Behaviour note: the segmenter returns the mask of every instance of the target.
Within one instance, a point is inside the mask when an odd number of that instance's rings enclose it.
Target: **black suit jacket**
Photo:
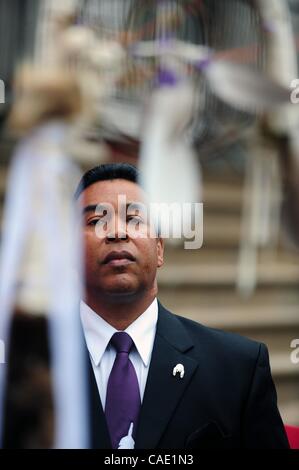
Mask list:
[[[277,397],[270,370],[268,352],[265,345],[234,334],[206,327],[185,318],[177,316],[167,310],[159,303],[157,330],[153,350],[137,431],[135,449],[183,449],[288,448],[288,442],[277,406]],[[111,448],[108,432],[100,399],[91,364],[88,357],[91,405],[92,448]],[[183,378],[172,376],[173,368],[178,364],[183,364],[186,373]]]

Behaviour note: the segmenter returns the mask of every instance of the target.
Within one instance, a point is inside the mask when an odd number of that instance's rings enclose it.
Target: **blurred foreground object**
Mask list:
[[[19,77],[16,102],[11,114],[10,123],[14,130],[23,135],[14,154],[9,175],[5,208],[0,268],[0,334],[8,348],[8,363],[0,369],[0,428],[2,445],[14,448],[84,448],[88,446],[88,406],[86,392],[85,352],[78,307],[82,289],[81,244],[79,233],[80,217],[73,203],[73,192],[80,176],[79,170],[64,151],[70,128],[70,124],[81,108],[79,90],[74,80],[62,76],[63,70],[49,77],[41,70],[27,68]]]

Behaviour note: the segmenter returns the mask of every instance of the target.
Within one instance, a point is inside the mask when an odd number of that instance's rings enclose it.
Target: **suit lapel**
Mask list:
[[[193,344],[191,339],[178,319],[168,311],[159,303],[159,314],[156,334],[148,377],[144,396],[140,414],[139,423],[137,431],[135,448],[141,448],[143,449],[156,447],[164,431],[197,367],[197,362],[185,354],[192,348]],[[180,378],[179,374],[173,377],[173,369],[178,364],[183,364],[185,373],[184,377]]]

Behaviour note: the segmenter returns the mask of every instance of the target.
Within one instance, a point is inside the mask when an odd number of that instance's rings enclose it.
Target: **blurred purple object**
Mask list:
[[[277,28],[273,21],[272,22],[270,21],[263,20],[261,23],[262,27],[264,32],[271,33],[275,33],[277,30]]]
[[[156,81],[157,86],[161,87],[166,86],[174,86],[178,83],[178,79],[174,72],[168,69],[162,68],[160,68],[160,69],[157,76]]]
[[[213,60],[211,56],[204,58],[196,63],[195,66],[197,70],[204,71],[209,67]]]

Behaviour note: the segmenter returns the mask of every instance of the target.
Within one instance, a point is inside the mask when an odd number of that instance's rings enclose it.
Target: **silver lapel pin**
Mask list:
[[[179,373],[181,380],[184,376],[185,372],[184,366],[182,364],[178,364],[174,367],[173,372],[173,376],[176,376],[178,372]]]

